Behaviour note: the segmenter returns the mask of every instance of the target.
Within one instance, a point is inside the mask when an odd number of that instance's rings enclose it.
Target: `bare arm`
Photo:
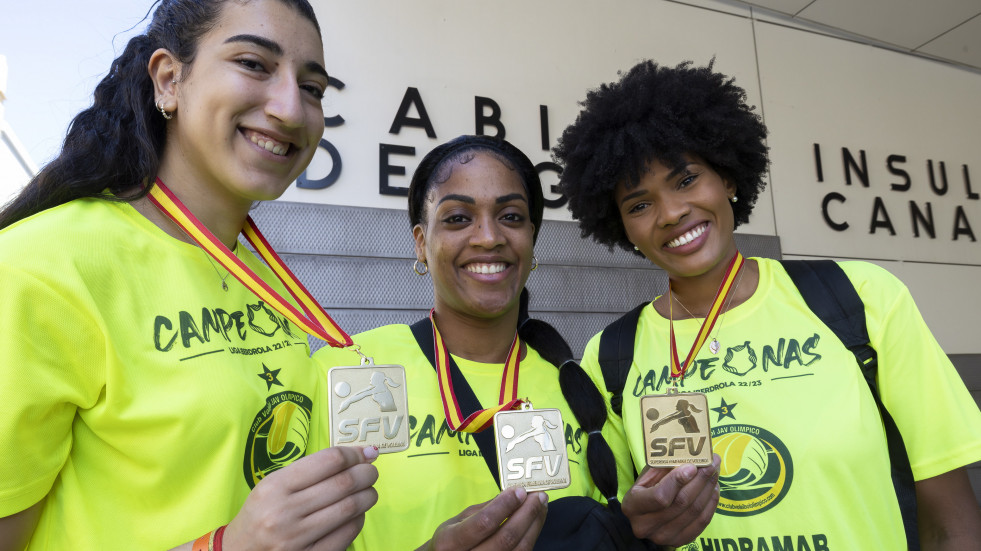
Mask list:
[[[20,551],[26,548],[40,516],[43,502],[40,502],[23,511],[0,519],[0,551]]]
[[[972,488],[965,468],[959,468],[938,476],[916,482],[917,511],[921,548],[925,551],[935,551],[981,549],[981,512]]]

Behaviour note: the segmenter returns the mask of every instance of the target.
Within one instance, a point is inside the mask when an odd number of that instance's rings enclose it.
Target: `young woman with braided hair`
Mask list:
[[[377,460],[379,503],[366,517],[366,525],[353,547],[368,550],[410,546],[431,549],[609,549],[645,549],[648,545],[634,537],[616,502],[617,474],[614,456],[601,433],[607,415],[602,396],[575,361],[567,344],[551,325],[529,317],[526,283],[537,262],[533,250],[542,222],[544,204],[540,180],[530,160],[509,142],[488,136],[461,136],[427,153],[412,177],[409,193],[409,217],[415,242],[416,272],[431,277],[435,303],[431,317],[411,326],[390,324],[352,337],[363,347],[385,352],[374,356],[376,363],[405,365],[412,436],[408,451],[383,455]],[[495,462],[495,450],[482,450],[476,441],[483,433],[467,434],[449,421],[435,366],[433,322],[464,383],[470,387],[481,409],[498,405],[502,376],[514,349],[520,356],[517,397],[530,400],[535,409],[558,408],[562,413],[564,439],[541,440],[563,446],[570,460],[570,487],[531,493],[512,487],[502,492],[488,462]],[[324,349],[314,355],[328,366],[351,361],[350,353]],[[458,379],[453,378],[456,396],[462,396]],[[516,332],[520,346],[512,348]],[[610,508],[601,505],[610,496]]]
[[[73,120],[61,152],[0,215],[0,375],[5,389],[0,406],[0,549],[226,549],[344,549],[355,536],[375,498],[375,448],[336,448],[304,457],[317,381],[304,330],[239,281],[254,274],[281,297],[290,295],[271,269],[236,241],[254,201],[277,198],[309,164],[324,130],[321,99],[328,83],[319,26],[308,0],[160,0],[146,33],[132,39],[95,91],[94,104]],[[198,236],[225,255],[206,253]],[[237,268],[235,279],[219,263]]]

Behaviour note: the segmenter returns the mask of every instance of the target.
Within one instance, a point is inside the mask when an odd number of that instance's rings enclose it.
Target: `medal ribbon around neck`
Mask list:
[[[684,378],[684,373],[689,363],[696,355],[707,339],[721,312],[723,304],[732,289],[736,277],[744,264],[744,257],[737,251],[729,265],[712,305],[704,320],[692,346],[683,364],[679,360],[673,323],[673,315],[669,316],[671,364],[671,375],[673,383],[676,386],[679,380]],[[673,299],[671,287],[669,282],[669,312],[673,310]]]
[[[340,348],[353,346],[353,342],[350,336],[334,322],[275,252],[258,229],[251,217],[247,217],[242,233],[305,311],[305,316],[268,285],[220,241],[194,215],[158,177],[148,196],[149,200],[164,214],[175,223],[206,252],[257,296],[304,331],[325,341],[332,346]]]
[[[520,361],[520,340],[516,332],[506,360],[502,376],[499,400],[500,405],[476,411],[464,419],[454,392],[450,372],[450,355],[437,328],[434,317],[434,308],[428,316],[432,325],[436,359],[435,360],[440,392],[447,422],[451,430],[472,433],[480,432],[492,424],[494,415],[499,411],[515,409],[523,402],[517,398],[518,380]]]

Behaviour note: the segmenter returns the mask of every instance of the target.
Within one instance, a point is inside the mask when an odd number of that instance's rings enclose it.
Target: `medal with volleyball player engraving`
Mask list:
[[[664,395],[647,395],[640,398],[641,427],[643,426],[646,462],[650,467],[672,467],[685,464],[710,465],[713,458],[711,435],[706,396],[701,393],[682,393],[678,391],[679,381],[683,380],[687,369],[703,346],[723,309],[723,305],[733,288],[733,283],[744,264],[744,257],[737,251],[730,262],[711,306],[703,321],[685,361],[681,362],[678,353],[673,321],[673,291],[670,282],[668,292],[669,326],[669,354],[670,372],[672,383]]]
[[[570,483],[570,472],[561,412],[557,409],[533,409],[530,403],[525,400],[519,410],[501,410],[494,415],[495,440],[499,464],[500,486],[502,490],[515,486],[521,486],[530,491],[566,488]]]
[[[376,446],[380,453],[390,453],[405,450],[409,445],[409,427],[405,373],[404,367],[397,365],[375,365],[372,358],[362,357],[362,364],[358,366],[336,366],[328,371],[329,396],[328,400],[330,441],[330,446]]]
[[[686,464],[711,465],[713,457],[710,428],[706,396],[701,393],[679,393],[670,392],[663,395],[649,395],[641,397],[640,403],[644,430],[644,441],[648,466],[653,467],[671,467]]]

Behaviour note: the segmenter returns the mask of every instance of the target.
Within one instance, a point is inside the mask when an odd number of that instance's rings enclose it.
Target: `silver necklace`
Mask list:
[[[202,247],[198,245],[192,236],[184,228],[179,225],[176,226],[188,237],[189,243],[198,247],[206,257],[220,279],[223,291],[227,292],[229,287],[226,281],[231,272],[226,270],[226,274],[222,276],[210,254]],[[236,244],[232,250],[232,252],[237,258],[238,254],[238,243],[236,240]],[[151,208],[152,211],[157,212],[157,209]],[[162,219],[167,220],[166,215]]]
[[[210,254],[202,247],[196,243],[192,236],[182,227],[178,226],[181,230],[190,240],[206,257],[220,279],[222,288],[224,292],[227,292],[229,288],[226,281],[231,272],[226,270],[226,274],[222,276]],[[237,258],[238,252],[237,241],[236,244],[232,250],[232,252]]]
[[[721,347],[718,337],[720,333],[722,324],[729,309],[731,302],[737,291],[745,270],[741,270],[733,287],[733,289],[728,298],[722,312],[721,317],[715,328],[715,334],[709,344],[709,350],[713,355],[717,355]],[[686,312],[694,319],[700,318],[694,315],[680,300],[677,295],[672,293],[671,295]]]
[[[226,273],[223,277],[221,274],[210,255],[202,249],[202,251],[205,255],[209,262],[215,270],[221,281],[223,291],[228,292],[228,286],[226,280],[230,276],[230,272],[226,271]]]

